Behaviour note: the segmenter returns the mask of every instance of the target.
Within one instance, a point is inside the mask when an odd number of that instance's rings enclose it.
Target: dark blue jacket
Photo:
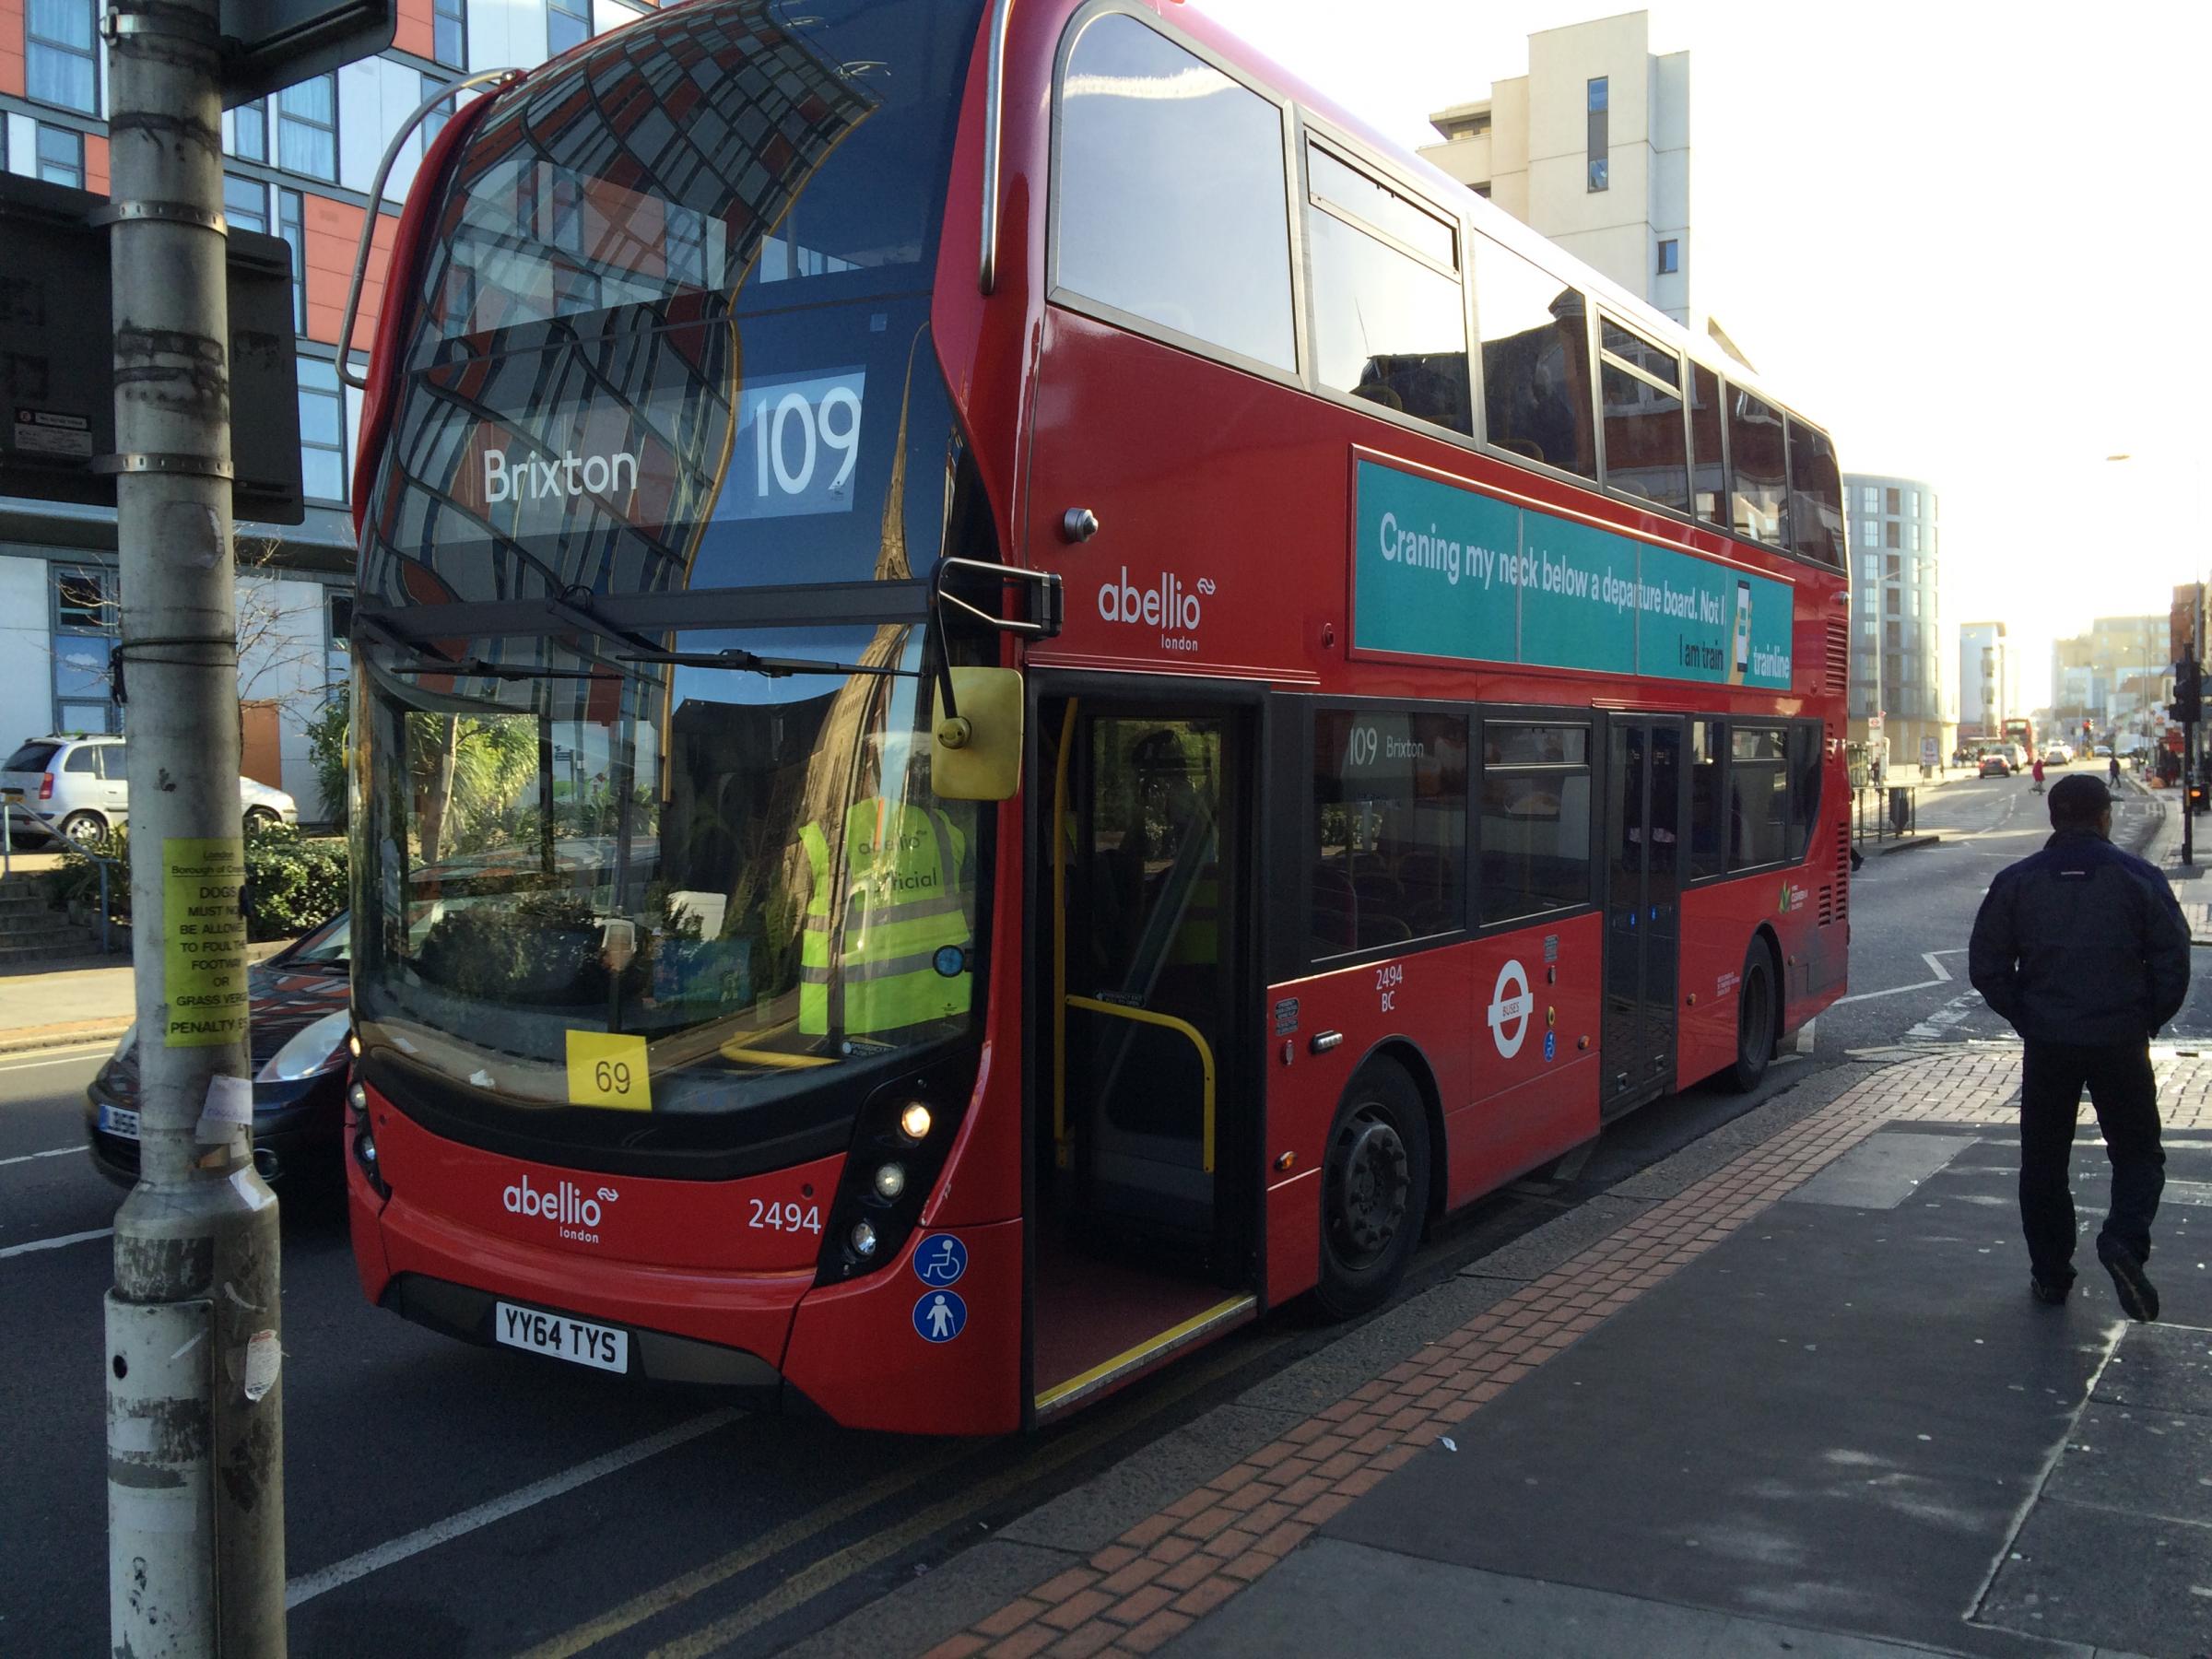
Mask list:
[[[2190,971],[2190,934],[2166,877],[2157,867],[2119,849],[2092,830],[2070,830],[2053,834],[2041,852],[2000,872],[1983,900],[1972,929],[1969,964],[1971,981],[1991,1006],[2028,1041],[2086,1044],[2141,1043],[2176,1015],[2185,998]]]

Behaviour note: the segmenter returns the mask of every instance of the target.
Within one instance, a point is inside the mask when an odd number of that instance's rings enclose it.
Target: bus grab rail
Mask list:
[[[1004,116],[1006,44],[1013,0],[994,0],[991,19],[984,114],[985,130],[982,165],[979,291],[987,297],[995,291],[999,228],[999,191]]]
[[[1216,1066],[1210,1045],[1193,1025],[1173,1016],[1070,994],[1063,998],[1065,1006],[1172,1030],[1185,1036],[1197,1050],[1203,1071],[1202,1168],[1209,1175],[1215,1171],[1216,1108]]]
[[[431,111],[470,87],[491,82],[504,83],[521,77],[523,71],[512,67],[479,72],[443,85],[422,100],[394,134],[380,160],[370,192],[342,317],[337,371],[342,382],[357,390],[367,390],[367,377],[351,367],[352,344],[368,262],[372,250],[374,231],[382,214],[384,188],[403,144]]]

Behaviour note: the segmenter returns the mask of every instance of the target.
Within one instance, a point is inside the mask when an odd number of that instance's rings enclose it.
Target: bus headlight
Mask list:
[[[865,1259],[874,1256],[877,1244],[877,1236],[875,1229],[869,1221],[863,1219],[853,1225],[850,1234],[851,1247],[855,1254]]]
[[[873,1187],[878,1196],[888,1202],[897,1199],[906,1188],[906,1172],[902,1165],[893,1162],[885,1164],[876,1170],[873,1179]]]
[[[906,1105],[900,1117],[900,1128],[909,1140],[918,1143],[926,1138],[933,1124],[933,1117],[927,1105],[916,1100]]]

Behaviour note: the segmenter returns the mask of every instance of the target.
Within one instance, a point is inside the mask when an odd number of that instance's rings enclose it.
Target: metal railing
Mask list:
[[[70,841],[46,817],[24,803],[20,788],[0,789],[0,877],[12,874],[13,841],[17,820],[20,818],[28,827],[66,847],[72,847],[98,868],[100,889],[100,953],[112,954],[112,884],[118,871],[123,871],[122,880],[129,880],[123,861],[83,843]]]
[[[1865,785],[1853,790],[1853,838],[1854,842],[1908,839],[1917,834],[1917,785]]]

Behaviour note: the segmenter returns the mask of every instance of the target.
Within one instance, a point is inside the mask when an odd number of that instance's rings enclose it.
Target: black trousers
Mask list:
[[[2089,1091],[2112,1168],[2112,1205],[2100,1236],[2114,1238],[2146,1259],[2150,1250],[2149,1230],[2164,1182],[2155,1080],[2147,1042],[2082,1045],[2030,1041],[2024,1046],[2019,1192],[2022,1222],[2034,1274],[2049,1283],[2071,1282],[2077,1226],[2070,1186],[2070,1160],[2083,1088]]]

